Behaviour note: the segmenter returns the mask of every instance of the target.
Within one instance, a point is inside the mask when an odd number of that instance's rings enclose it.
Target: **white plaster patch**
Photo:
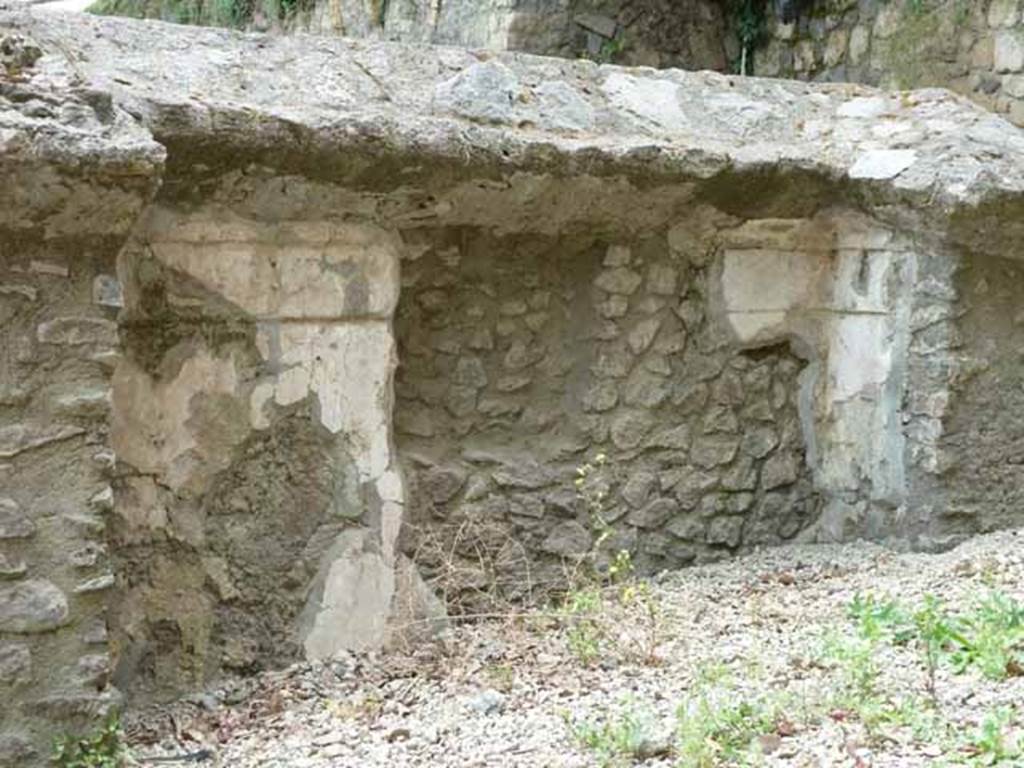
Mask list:
[[[746,249],[742,250],[727,250],[724,255],[722,287],[726,313],[731,326],[741,340],[749,341],[784,324],[788,311],[796,309],[805,309],[817,303],[818,286],[826,266],[821,256],[805,252]]]
[[[271,324],[262,325],[257,335],[275,336],[274,345],[266,338],[257,345],[270,354],[272,366],[281,371],[273,382],[275,403],[285,405],[295,403],[312,394],[318,399],[321,423],[333,433],[343,433],[348,441],[364,481],[380,477],[391,465],[390,435],[391,379],[396,357],[390,323],[373,321],[355,324],[327,324],[287,323],[276,327]],[[266,396],[262,389],[259,397]]]
[[[835,401],[847,400],[866,392],[874,394],[887,379],[891,368],[891,352],[887,337],[889,318],[883,315],[862,315],[852,314],[835,317],[830,335],[829,376],[831,399]]]
[[[381,502],[381,531],[382,547],[385,557],[390,561],[393,557],[402,519],[404,508],[404,488],[401,474],[395,469],[391,468],[378,477],[376,481],[376,489]]]
[[[207,477],[228,465],[231,456],[226,452],[202,450],[190,426],[193,398],[200,394],[209,396],[219,394],[237,395],[239,386],[238,374],[231,358],[214,358],[207,349],[200,349],[183,363],[173,379],[155,379],[126,358],[117,366],[112,379],[114,405],[112,413],[111,442],[117,455],[128,460],[142,473],[162,476],[160,480],[173,490],[184,487],[202,488],[200,477]]]

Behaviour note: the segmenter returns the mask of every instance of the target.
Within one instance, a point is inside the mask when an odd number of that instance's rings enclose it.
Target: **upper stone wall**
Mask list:
[[[922,4],[899,0],[830,0],[818,3],[795,23],[769,23],[769,41],[754,55],[754,73],[758,75],[836,82],[858,82],[890,88],[946,87],[964,95],[1020,125],[1024,125],[1024,22],[1020,0],[928,0]]]
[[[286,13],[272,3],[255,10],[225,15],[222,4],[201,2],[184,5],[178,0],[101,0],[96,6],[106,13],[291,33],[299,32],[518,51],[619,64],[737,72],[745,62],[747,74],[830,82],[854,82],[891,88],[947,87],[1020,124],[1024,124],[1024,25],[1020,0],[813,0],[766,4],[754,49],[742,54],[739,30],[744,23],[726,3],[709,0],[627,2],[623,0],[447,0],[444,4],[425,0],[381,4],[378,0],[323,0],[291,6]],[[784,5],[789,9],[785,20],[772,10]]]

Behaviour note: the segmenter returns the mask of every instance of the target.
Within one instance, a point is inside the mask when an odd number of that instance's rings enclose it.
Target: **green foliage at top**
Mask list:
[[[740,45],[740,56],[734,68],[738,74],[745,75],[752,72],[753,53],[766,39],[768,4],[767,0],[730,0],[730,10]]]
[[[64,735],[55,740],[52,762],[60,768],[119,768],[124,764],[127,752],[122,742],[119,718],[112,714],[97,730],[90,734],[83,736]]]
[[[97,0],[88,9],[89,13],[137,18],[153,18],[174,23],[242,29],[248,28],[258,11],[268,20],[284,20],[301,11],[307,10],[312,7],[314,0]]]

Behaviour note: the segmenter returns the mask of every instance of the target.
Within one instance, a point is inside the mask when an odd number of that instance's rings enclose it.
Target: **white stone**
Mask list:
[[[23,514],[19,505],[12,499],[8,497],[0,497],[0,540],[29,538],[36,533],[36,527],[33,521]]]
[[[1024,32],[1015,30],[1011,31],[1002,31],[997,34],[995,39],[994,60],[994,66],[997,73],[1012,73],[1024,70]]]
[[[1020,20],[1019,0],[992,0],[987,17],[989,26],[993,28],[1004,27],[1014,27]]]
[[[43,426],[28,424],[16,424],[5,427],[0,427],[0,458],[11,458],[24,452],[85,434],[85,430],[79,427],[56,425]]]
[[[854,66],[858,66],[864,61],[870,46],[870,31],[866,26],[858,25],[852,30],[849,43],[848,55],[850,64]]]
[[[855,179],[863,179],[884,180],[894,178],[912,166],[918,156],[914,150],[870,150],[861,154],[849,170],[849,177]]]
[[[60,264],[48,261],[32,260],[30,263],[30,270],[37,273],[47,275],[59,277],[69,277],[69,270],[66,264]]]
[[[123,306],[123,297],[121,285],[115,276],[102,274],[96,276],[93,281],[93,299],[94,303],[104,306],[119,308]]]
[[[342,533],[324,558],[324,563],[302,618],[302,645],[307,659],[328,659],[342,651],[375,649],[383,643],[395,585],[394,568],[382,554],[369,544],[369,532],[359,529],[352,529]]]
[[[861,97],[855,98],[842,104],[837,110],[836,114],[840,117],[848,117],[864,119],[876,119],[881,116],[894,113],[898,108],[898,103],[890,97],[879,95],[880,96]]]
[[[680,86],[668,80],[646,78],[642,79],[618,72],[613,72],[606,77],[601,87],[612,107],[622,112],[634,122],[650,130],[665,133],[676,133],[687,132],[693,128],[690,116],[683,110],[680,101]]]
[[[117,326],[114,322],[102,318],[84,317],[59,317],[41,324],[37,330],[38,340],[44,343],[67,345],[71,346],[93,344],[115,345],[118,339]]]

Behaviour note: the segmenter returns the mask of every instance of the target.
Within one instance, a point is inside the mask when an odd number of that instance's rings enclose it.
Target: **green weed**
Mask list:
[[[124,763],[127,753],[122,741],[119,717],[115,714],[109,717],[99,728],[92,733],[84,736],[63,735],[55,740],[52,762],[61,768],[120,768]]]

